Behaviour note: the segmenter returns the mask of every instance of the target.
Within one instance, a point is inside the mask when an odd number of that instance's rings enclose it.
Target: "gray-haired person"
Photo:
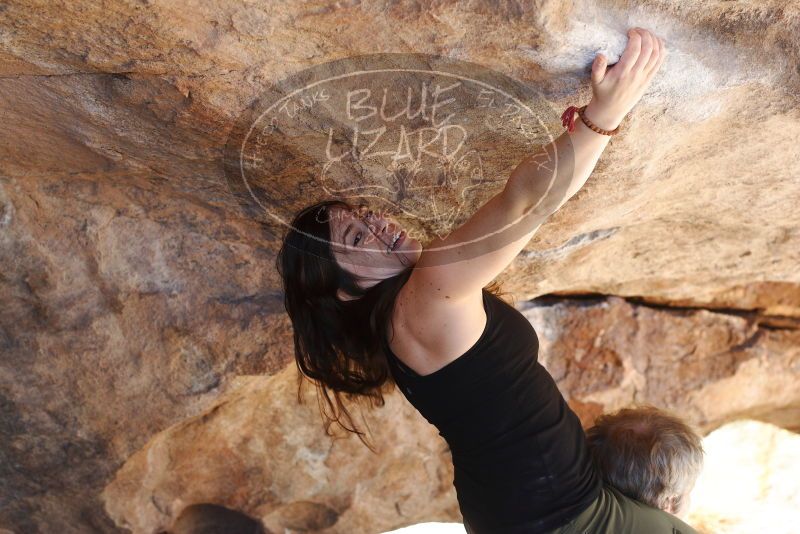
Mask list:
[[[651,406],[620,409],[616,412],[600,416],[586,433],[591,455],[605,483],[627,496],[652,507],[657,508],[684,518],[688,510],[690,494],[702,469],[704,453],[700,436],[692,427],[680,418],[668,412]]]

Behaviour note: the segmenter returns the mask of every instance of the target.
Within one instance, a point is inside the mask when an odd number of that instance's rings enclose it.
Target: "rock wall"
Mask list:
[[[654,84],[610,144],[586,186],[543,226],[501,279],[520,304],[543,295],[525,310],[544,340],[542,357],[583,419],[634,400],[680,409],[706,430],[743,415],[798,429],[797,321],[800,316],[800,182],[798,89],[800,84],[799,6],[778,2],[687,3],[678,1],[394,2],[35,2],[10,0],[0,8],[0,434],[0,527],[17,532],[122,532],[126,524],[148,532],[200,498],[238,507],[285,527],[293,517],[338,517],[331,529],[367,531],[435,518],[459,520],[442,447],[397,398],[375,419],[402,412],[407,427],[392,429],[406,446],[362,461],[367,478],[337,462],[319,502],[303,503],[303,487],[286,484],[267,494],[256,482],[287,475],[264,464],[247,472],[247,466],[278,452],[302,455],[309,440],[328,450],[319,424],[301,411],[292,432],[258,434],[253,451],[237,440],[226,465],[207,465],[207,484],[170,485],[155,510],[138,502],[162,485],[142,483],[144,451],[183,445],[189,431],[208,437],[235,423],[236,414],[213,410],[228,394],[270,413],[272,394],[240,385],[274,383],[292,360],[291,335],[273,262],[279,241],[243,211],[228,189],[220,160],[235,118],[269,85],[307,67],[354,54],[417,52],[476,62],[538,89],[556,110],[589,99],[587,67],[597,50],[618,54],[627,26],[644,25],[665,38],[671,53]],[[391,509],[369,502],[379,492],[431,503]],[[227,469],[252,482],[243,493],[212,478]],[[424,495],[413,473],[421,456],[432,459]],[[179,459],[190,469],[203,452],[183,447]],[[349,441],[325,454],[364,454]]]
[[[260,519],[270,532],[301,531],[328,532],[383,532],[428,521],[461,522],[452,484],[452,461],[445,441],[397,390],[387,396],[386,406],[361,411],[378,453],[373,454],[352,436],[329,438],[320,432],[316,393],[303,393],[307,403],[297,406],[297,367],[293,365],[270,377],[239,377],[235,388],[218,399],[211,408],[156,435],[142,449],[130,457],[103,494],[106,509],[116,522],[136,532],[157,532],[168,527],[188,504],[210,502],[221,504]],[[753,318],[703,310],[660,309],[632,305],[619,298],[550,301],[550,296],[521,306],[540,337],[542,360],[578,415],[588,424],[600,413],[639,402],[669,407],[708,432],[731,420],[757,417],[797,428],[800,399],[800,331],[775,329]],[[705,505],[716,521],[725,503],[713,507],[707,494]],[[765,458],[748,468],[748,472],[765,467]],[[696,519],[710,520],[702,508],[695,513]]]

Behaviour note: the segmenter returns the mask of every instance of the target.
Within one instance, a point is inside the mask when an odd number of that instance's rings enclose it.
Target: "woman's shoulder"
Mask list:
[[[454,326],[458,323],[480,322],[484,315],[484,299],[487,292],[485,288],[456,298],[442,293],[440,289],[429,285],[421,288],[412,277],[399,289],[395,302],[394,309],[396,316],[404,320],[407,324],[416,326],[424,330],[430,330],[426,327],[431,321],[446,322]]]
[[[482,290],[454,300],[445,295],[437,294],[437,287],[417,288],[410,278],[397,294],[390,329],[390,347],[393,353],[407,365],[420,375],[429,374],[443,367],[460,356],[476,342],[486,327],[488,317],[484,305],[486,291]]]

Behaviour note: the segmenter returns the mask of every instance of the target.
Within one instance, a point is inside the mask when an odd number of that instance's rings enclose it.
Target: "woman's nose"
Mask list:
[[[369,221],[371,226],[373,227],[376,234],[381,234],[385,232],[388,226],[387,220],[374,218]]]

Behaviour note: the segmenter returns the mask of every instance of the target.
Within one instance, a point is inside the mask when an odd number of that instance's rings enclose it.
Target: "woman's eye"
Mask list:
[[[355,238],[354,241],[354,247],[358,243],[361,237],[361,232],[357,233]]]

